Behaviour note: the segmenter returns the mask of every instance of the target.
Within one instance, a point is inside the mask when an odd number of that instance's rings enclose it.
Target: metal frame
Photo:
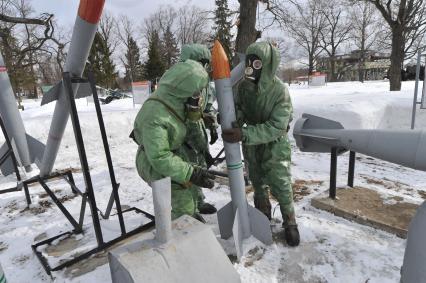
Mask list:
[[[331,148],[330,172],[330,174],[329,198],[334,199],[336,199],[337,187],[337,161],[338,155],[344,152],[346,150],[335,147]],[[356,159],[356,153],[350,150],[349,157],[348,179],[347,184],[348,186],[353,188],[354,184],[355,163]]]
[[[69,72],[63,73],[63,82],[65,89],[65,94],[69,103],[71,119],[77,146],[85,183],[87,190],[83,193],[75,186],[71,171],[63,173],[54,173],[47,177],[43,177],[37,176],[24,182],[24,188],[27,188],[28,184],[37,182],[41,185],[68,220],[74,229],[60,234],[32,245],[33,250],[46,272],[50,275],[52,271],[57,271],[88,258],[92,255],[104,250],[123,240],[148,229],[154,226],[154,216],[144,211],[134,207],[122,211],[118,191],[119,185],[116,181],[105,128],[96,88],[94,76],[90,73],[87,80],[82,78],[72,78]],[[103,236],[95,197],[83,139],[72,86],[72,84],[89,83],[91,87],[91,91],[93,96],[106,157],[112,186],[112,193],[114,201],[116,205],[118,218],[121,232],[120,236],[105,243]],[[52,267],[49,263],[47,259],[37,248],[46,245],[51,245],[53,241],[65,236],[82,233],[86,203],[87,201],[90,207],[93,225],[97,242],[97,246],[83,254]],[[71,187],[72,191],[82,196],[82,201],[79,220],[77,221],[60,202],[55,195],[49,188],[46,181],[58,177],[64,178]],[[151,221],[130,231],[126,231],[123,215],[123,212],[135,211],[142,214]]]
[[[22,185],[21,181],[22,179],[19,171],[18,164],[10,139],[8,135],[3,121],[1,117],[0,115],[0,126],[4,136],[8,149],[3,156],[0,157],[0,165],[7,161],[10,156],[14,169],[16,177],[17,183],[16,187],[0,190],[0,194],[4,194],[6,193],[22,191],[23,186]],[[28,189],[27,187],[24,187],[24,191],[27,203],[29,205],[31,204],[31,200]]]
[[[417,56],[416,75],[415,88],[413,101],[412,114],[411,125],[411,129],[415,129],[415,125],[416,115],[417,105],[420,105],[420,109],[426,109],[424,106],[425,101],[424,100],[424,96],[425,94],[423,93],[426,89],[424,88],[426,87],[425,82],[426,80],[424,79],[423,84],[422,98],[420,102],[418,100],[418,95],[420,76],[421,60],[421,56],[426,57],[426,53],[422,53],[421,49],[420,51],[419,49]],[[426,76],[426,66],[425,68],[425,78]]]

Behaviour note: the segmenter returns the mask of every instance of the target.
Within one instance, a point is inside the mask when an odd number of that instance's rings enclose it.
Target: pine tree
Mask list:
[[[143,68],[142,64],[140,60],[140,50],[136,42],[133,38],[134,37],[130,37],[128,41],[128,46],[127,51],[125,55],[125,65],[126,71],[125,78],[126,76],[126,81],[139,81],[143,79]]]
[[[216,7],[215,14],[215,18],[214,22],[215,24],[214,28],[215,34],[215,39],[218,39],[221,43],[227,55],[230,61],[232,57],[231,46],[231,41],[232,37],[231,32],[231,23],[230,19],[229,19],[231,15],[230,11],[228,7],[228,0],[215,0]]]
[[[116,83],[117,72],[115,70],[115,65],[112,59],[112,52],[110,47],[108,43],[102,38],[101,34],[97,32],[95,35],[94,41],[91,48],[88,59],[90,63],[90,68],[94,74],[96,79],[97,84],[103,87],[107,88],[111,88],[115,87]],[[85,75],[87,75],[87,70],[88,66],[86,64]]]
[[[165,71],[165,67],[163,61],[161,57],[161,44],[159,36],[157,31],[153,31],[150,36],[149,42],[148,53],[148,59],[144,66],[144,77],[152,82],[154,82],[162,76]]]
[[[177,44],[176,38],[175,37],[171,30],[171,26],[167,26],[166,30],[164,31],[162,43],[163,43],[163,59],[165,68],[168,69],[178,61],[179,51]]]

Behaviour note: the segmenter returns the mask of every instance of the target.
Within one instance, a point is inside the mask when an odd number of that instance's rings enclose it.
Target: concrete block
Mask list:
[[[145,282],[149,283],[194,282],[213,283],[222,282],[226,283],[241,282],[239,275],[235,269],[214,235],[211,229],[207,226],[189,216],[182,216],[172,222],[172,230],[173,238],[166,243],[162,244],[155,240],[154,238],[142,241],[138,241],[122,247],[112,250],[109,254],[109,261],[112,278],[112,282],[117,283],[136,283]]]

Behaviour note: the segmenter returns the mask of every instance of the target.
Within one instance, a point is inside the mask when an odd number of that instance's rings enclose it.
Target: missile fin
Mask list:
[[[89,83],[80,83],[78,87],[77,94],[76,92],[75,99],[83,98],[92,95],[92,91]]]
[[[14,166],[13,165],[12,158],[9,156],[0,167],[0,169],[1,173],[5,176],[9,175],[15,172]],[[18,154],[17,153],[16,146],[14,141],[12,138],[11,143],[12,147],[12,151],[13,151],[17,160],[18,166],[23,166],[20,164],[22,164]],[[4,156],[8,150],[9,149],[6,143],[4,143],[0,149],[0,157]]]
[[[26,135],[27,141],[30,154],[31,162],[34,163],[37,159],[40,160],[42,159],[44,153],[45,147],[45,145],[41,142],[31,136],[27,134]]]
[[[233,232],[232,229],[234,222],[234,214],[232,202],[227,203],[225,206],[218,210],[217,215],[219,228],[221,236],[223,239],[227,239],[231,237]]]
[[[46,93],[43,96],[42,100],[41,105],[44,105],[57,100],[58,99],[63,87],[62,85],[62,81],[61,81],[58,83],[53,87]]]
[[[236,249],[237,255],[238,260],[240,260],[243,254],[243,248],[244,232],[243,234],[242,226],[239,220],[240,218],[239,214],[239,210],[238,207],[235,213],[235,217],[233,223],[232,231]]]
[[[340,123],[336,121],[324,118],[309,114],[304,113],[301,117],[306,119],[303,125],[303,129],[307,130],[310,129],[344,129],[344,128],[341,123]]]
[[[257,209],[249,205],[248,206],[248,212],[250,221],[251,233],[253,236],[263,243],[267,245],[269,245],[273,243],[271,228],[269,219],[261,212]]]

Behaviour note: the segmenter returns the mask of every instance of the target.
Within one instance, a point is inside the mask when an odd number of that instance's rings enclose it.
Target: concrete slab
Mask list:
[[[404,202],[401,197],[390,196],[384,197],[373,190],[359,187],[353,188],[337,189],[337,199],[334,200],[327,197],[313,198],[310,203],[316,208],[330,212],[336,215],[358,223],[376,228],[396,235],[402,238],[406,239],[409,224],[419,206],[416,204]]]
[[[150,239],[136,242],[113,250],[109,253],[109,259],[112,281],[118,283],[125,283],[150,282],[154,283],[161,282],[165,283],[184,282],[202,282],[207,283],[226,282],[233,283],[241,282],[239,276],[217,240],[210,227],[188,216],[185,215],[172,222],[172,226],[173,238],[166,243],[162,244],[154,240],[154,236]]]

